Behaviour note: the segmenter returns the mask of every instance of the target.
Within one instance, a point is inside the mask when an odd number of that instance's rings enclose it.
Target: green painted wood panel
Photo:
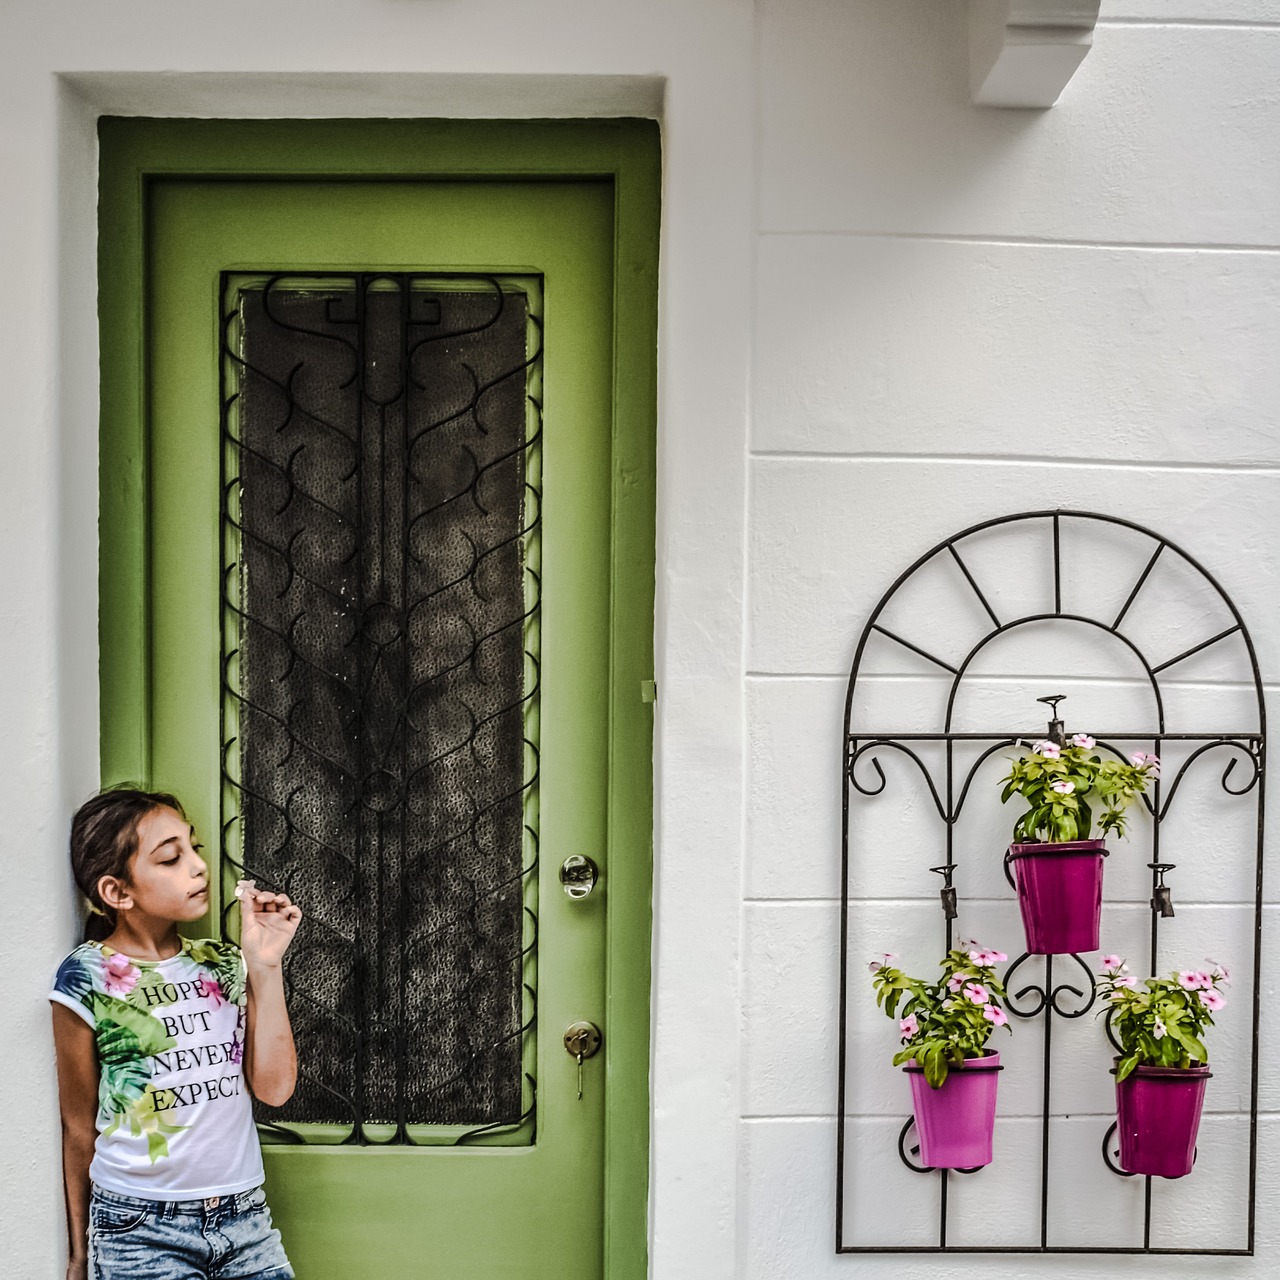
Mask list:
[[[103,753],[105,778],[139,776],[183,794],[206,838],[216,833],[219,800],[217,288],[221,270],[386,269],[541,273],[546,297],[542,738],[537,1141],[531,1148],[448,1149],[269,1148],[271,1198],[300,1275],[319,1279],[370,1275],[587,1277],[643,1275],[647,1125],[650,725],[639,682],[652,677],[653,307],[656,201],[643,217],[626,205],[656,198],[655,141],[651,127],[584,135],[598,157],[578,181],[510,180],[515,161],[576,154],[561,126],[501,126],[485,151],[483,127],[404,122],[352,125],[344,141],[366,140],[345,178],[316,122],[241,129],[240,148],[227,147],[227,122],[103,122]],[[576,1101],[574,1064],[559,1044],[564,1025],[585,1016],[605,1028],[606,1051],[586,1066],[585,1098]],[[606,886],[585,903],[569,904],[555,883],[559,861],[570,852],[591,852],[603,865]],[[235,180],[289,158],[290,181]],[[423,178],[423,145],[433,137],[437,179]],[[463,181],[455,169],[469,141],[471,161]],[[474,173],[480,153],[494,169]]]

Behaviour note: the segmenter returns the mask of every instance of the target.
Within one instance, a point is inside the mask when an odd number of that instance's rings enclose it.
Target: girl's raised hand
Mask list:
[[[241,948],[249,967],[278,967],[295,934],[302,917],[301,910],[285,895],[258,889],[252,880],[241,880],[234,891],[241,903]]]

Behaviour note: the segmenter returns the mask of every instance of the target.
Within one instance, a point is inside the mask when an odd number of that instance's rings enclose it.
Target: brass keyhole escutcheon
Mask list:
[[[602,1033],[596,1025],[588,1021],[579,1021],[569,1025],[564,1034],[564,1045],[567,1052],[575,1058],[588,1059],[594,1056],[600,1049],[602,1042]]]
[[[595,1055],[601,1047],[602,1035],[598,1027],[589,1021],[579,1021],[569,1025],[564,1034],[564,1045],[567,1052],[577,1061],[577,1098],[580,1102],[583,1097],[583,1064],[585,1060]]]

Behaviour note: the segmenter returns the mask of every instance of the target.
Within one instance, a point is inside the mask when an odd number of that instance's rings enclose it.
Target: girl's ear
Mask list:
[[[124,882],[113,876],[107,875],[99,878],[96,888],[101,901],[108,907],[116,911],[129,908],[133,905],[132,898]]]

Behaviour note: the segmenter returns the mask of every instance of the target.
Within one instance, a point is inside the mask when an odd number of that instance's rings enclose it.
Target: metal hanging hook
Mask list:
[[[1164,881],[1165,873],[1175,868],[1175,864],[1160,862],[1154,862],[1146,865],[1156,873],[1157,879],[1150,905],[1152,911],[1162,917],[1174,917],[1175,913],[1172,901],[1171,891]]]
[[[1051,718],[1048,724],[1047,738],[1060,746],[1064,744],[1065,738],[1064,722],[1058,717],[1057,704],[1065,699],[1067,695],[1050,695],[1037,698],[1037,701],[1050,705]]]
[[[939,892],[945,919],[949,921],[955,919],[958,913],[957,891],[952,883],[953,865],[943,865],[930,868],[931,872],[941,875],[945,881]]]

